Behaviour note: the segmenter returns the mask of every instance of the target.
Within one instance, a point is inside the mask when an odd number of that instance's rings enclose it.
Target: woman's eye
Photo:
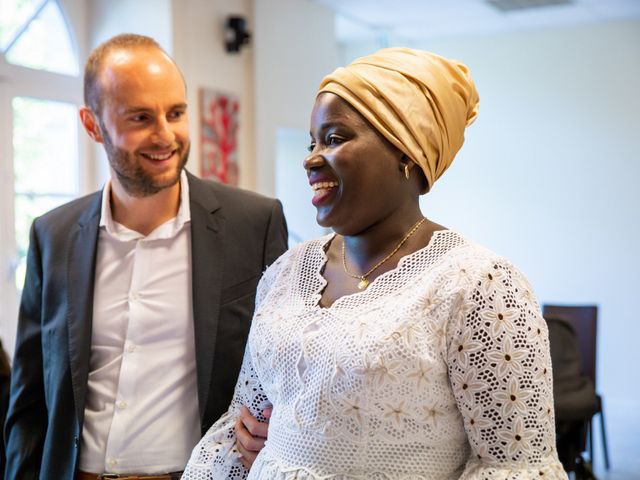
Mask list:
[[[327,139],[327,145],[337,145],[343,142],[342,138],[336,135],[330,135]]]
[[[311,143],[307,148],[308,151],[311,152],[313,151],[315,147],[315,143]]]

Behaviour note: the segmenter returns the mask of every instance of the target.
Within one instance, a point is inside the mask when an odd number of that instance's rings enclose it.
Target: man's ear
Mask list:
[[[98,143],[104,143],[104,141],[97,118],[92,110],[85,106],[81,106],[79,112],[80,120],[87,133],[92,139]]]

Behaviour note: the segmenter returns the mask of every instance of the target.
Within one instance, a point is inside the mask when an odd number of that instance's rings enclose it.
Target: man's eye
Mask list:
[[[140,115],[136,115],[131,118],[133,122],[143,122],[147,120],[147,115],[141,114]]]
[[[170,118],[175,119],[180,119],[186,113],[183,111],[175,111],[170,114]]]

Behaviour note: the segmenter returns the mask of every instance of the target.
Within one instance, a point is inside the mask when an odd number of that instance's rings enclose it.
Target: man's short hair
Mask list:
[[[125,33],[115,36],[101,44],[92,51],[85,65],[84,74],[84,99],[85,105],[98,115],[100,114],[102,103],[99,81],[99,75],[106,57],[112,52],[119,49],[144,48],[155,48],[164,51],[157,41],[150,37],[136,34]]]

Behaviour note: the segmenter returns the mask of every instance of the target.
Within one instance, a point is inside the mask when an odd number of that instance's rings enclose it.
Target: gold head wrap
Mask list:
[[[450,165],[464,141],[464,129],[475,120],[479,104],[479,98],[468,68],[460,62],[447,59],[429,52],[404,48],[388,48],[355,60],[346,67],[339,68],[322,80],[318,93],[331,92],[345,100],[370,122],[384,137],[423,169],[430,188]]]

